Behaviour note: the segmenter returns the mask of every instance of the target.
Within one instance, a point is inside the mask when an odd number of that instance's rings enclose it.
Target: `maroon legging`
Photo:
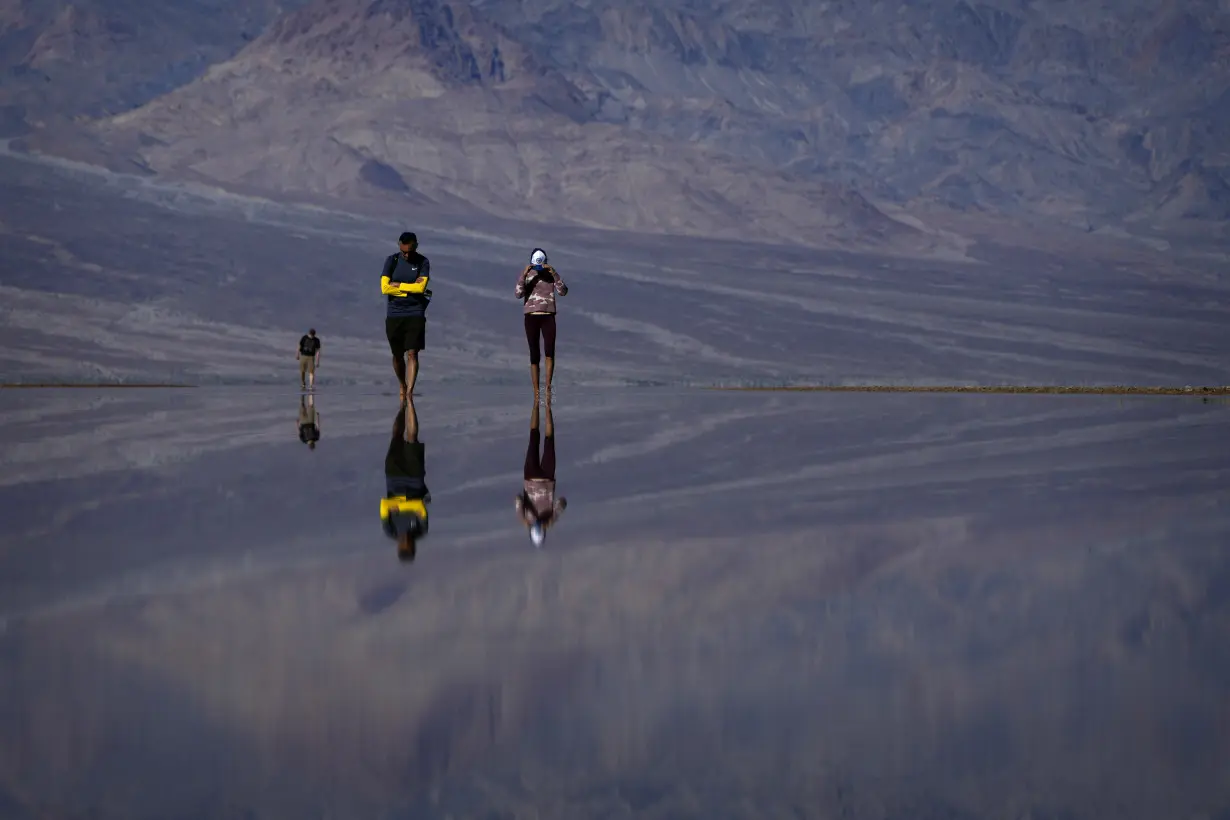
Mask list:
[[[539,336],[541,334],[545,356],[553,359],[555,355],[556,329],[555,314],[526,314],[524,318],[525,330],[529,349],[531,365],[540,363]]]

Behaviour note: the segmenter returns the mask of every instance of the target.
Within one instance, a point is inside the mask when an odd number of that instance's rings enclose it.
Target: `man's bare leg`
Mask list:
[[[545,357],[546,366],[545,381],[547,399],[549,402],[552,392],[552,387],[554,360],[554,357]]]
[[[553,438],[554,431],[553,426],[553,415],[550,400],[550,394],[548,391],[546,405],[546,423],[544,433],[547,438]]]
[[[406,381],[406,396],[408,397],[412,395],[417,378],[419,366],[418,357],[418,351],[411,350],[406,353],[407,358],[406,369],[407,374]]]
[[[537,430],[539,427],[539,402],[535,401],[533,405],[531,416],[531,431]]]
[[[393,367],[398,380],[400,391],[399,396],[401,401],[405,402],[407,393],[406,378],[406,365],[404,360],[397,356],[393,356]]]
[[[537,363],[531,363],[530,368],[531,380],[533,388],[535,404],[537,404],[540,395],[539,366]]]

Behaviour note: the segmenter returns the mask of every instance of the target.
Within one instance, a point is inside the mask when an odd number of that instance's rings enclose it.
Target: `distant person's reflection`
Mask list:
[[[528,529],[531,540],[536,547],[541,546],[545,538],[547,530],[557,522],[567,505],[566,498],[555,499],[556,483],[555,476],[556,460],[553,418],[550,401],[546,405],[545,435],[540,438],[539,423],[539,403],[535,401],[532,412],[529,441],[524,467],[523,492],[515,499],[515,507],[519,518]]]
[[[425,481],[425,447],[418,439],[418,420],[412,399],[402,404],[394,422],[391,439],[385,460],[386,493],[379,506],[383,529],[386,535],[397,542],[397,552],[400,560],[408,562],[415,559],[417,541],[428,533],[428,515],[426,506],[431,500]]]
[[[297,426],[300,441],[307,444],[310,449],[314,450],[320,438],[320,417],[315,405],[313,395],[300,396],[300,405]]]

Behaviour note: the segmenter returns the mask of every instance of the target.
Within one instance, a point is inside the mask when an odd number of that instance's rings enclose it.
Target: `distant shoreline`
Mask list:
[[[0,389],[114,389],[119,388],[136,389],[140,388],[145,389],[153,388],[166,389],[193,389],[196,385],[160,383],[4,383],[0,385]]]
[[[809,386],[748,387],[734,386],[724,386],[705,388],[713,390],[755,392],[853,392],[894,393],[965,393],[988,394],[1059,394],[1082,395],[1153,395],[1230,396],[1230,386],[1217,387],[1117,386],[1009,385],[992,386],[960,385],[909,386],[895,385],[863,385],[853,386],[831,385]]]
[[[818,392],[841,393],[956,393],[961,394],[1082,395],[1230,396],[1230,386],[1128,386],[1002,385],[985,386],[973,385],[794,385],[779,386],[697,385],[692,387],[704,390],[735,392]],[[199,389],[201,385],[164,383],[0,383],[0,389]],[[628,385],[618,385],[615,389],[636,388]]]

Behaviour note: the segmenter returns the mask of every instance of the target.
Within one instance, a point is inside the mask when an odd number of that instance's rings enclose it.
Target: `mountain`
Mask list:
[[[600,107],[574,81],[476,10],[431,1],[317,2],[283,18],[236,57],[213,67],[200,79],[133,112],[106,119],[94,131],[105,147],[104,159],[135,157],[152,171],[260,189],[391,203],[389,207],[469,205],[505,217],[657,232],[746,234],[760,239],[823,240],[836,245],[867,242],[919,252],[937,243],[930,236],[886,216],[854,190],[819,180],[803,180],[667,134],[637,134],[624,125],[599,121]]]
[[[1230,203],[1217,195],[1230,173],[1230,6],[1204,0],[1159,8],[1156,3],[976,2],[945,0],[897,5],[836,2],[809,4],[793,0],[714,0],[632,5],[604,0],[579,6],[554,0],[536,0],[528,4],[486,2],[492,16],[602,103],[599,118],[645,132],[694,139],[734,156],[802,176],[846,183],[896,202],[935,201],[952,209],[1059,218],[1080,225],[1130,217],[1223,220],[1230,216]],[[1153,208],[1150,201],[1173,188],[1175,171],[1192,164],[1203,166],[1211,207],[1175,212]]]
[[[461,202],[504,216],[657,232],[746,235],[808,243],[932,251],[947,240],[915,229],[918,215],[945,211],[1091,230],[1129,227],[1135,234],[1197,227],[1223,237],[1230,203],[1230,6],[1211,0],[1174,4],[990,0],[940,0],[897,6],[840,0],[819,5],[793,0],[670,0],[664,3],[483,0],[464,5],[435,0],[319,0],[283,16],[249,45],[185,85],[136,109],[92,122],[82,143],[46,128],[30,144],[116,165],[134,161],[150,171],[254,189],[389,203],[383,206],[449,208]]]
[[[0,11],[0,133],[11,135],[83,117],[95,118],[132,109],[193,80],[214,63],[228,58],[256,37],[283,12],[300,7],[307,0],[178,0],[172,3],[141,0],[9,0]]]
[[[610,4],[593,14],[550,0],[539,3],[540,18],[500,4],[512,29],[625,104],[626,118],[640,128],[680,127],[666,112],[683,100],[710,100],[703,115],[723,115],[723,128],[706,130],[706,137],[734,153],[760,156],[776,164],[865,180],[875,177],[897,193],[914,194],[974,178],[966,169],[979,169],[987,185],[1009,199],[1030,199],[1028,179],[1018,196],[1011,196],[1011,173],[1067,168],[1078,180],[1057,179],[1050,189],[1076,188],[1081,176],[1101,182],[1139,165],[1155,180],[1190,156],[1221,154],[1215,165],[1224,166],[1228,110],[1222,97],[1230,86],[1230,8],[1200,0],[1170,10],[1148,3],[972,2],[945,0],[899,6],[837,2],[815,6],[787,0],[766,3],[737,0],[638,7]]]

